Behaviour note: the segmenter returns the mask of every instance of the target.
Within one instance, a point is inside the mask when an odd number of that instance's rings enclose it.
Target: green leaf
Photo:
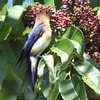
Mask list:
[[[0,11],[2,9],[4,5],[9,1],[7,0],[0,0]]]
[[[46,55],[48,56],[43,56],[43,58],[45,62],[46,63],[49,70],[49,77],[50,75],[49,79],[51,83],[54,79],[54,60],[52,55]]]
[[[99,0],[93,1],[95,0],[89,0],[90,2],[90,6],[92,6],[92,8],[99,6],[100,6],[100,1]]]
[[[54,0],[44,0],[44,5],[46,6],[47,5],[51,5],[54,9],[55,11],[55,4]]]
[[[43,76],[41,78],[42,81],[41,88],[42,91],[44,96],[47,98],[49,98],[50,90],[51,90],[50,86],[49,77],[49,72],[47,68],[48,67],[45,67]]]
[[[7,22],[5,21],[3,24],[3,26],[0,30],[0,41],[6,40],[10,33],[11,28]]]
[[[97,11],[97,15],[100,15],[100,6]]]
[[[14,6],[8,9],[7,18],[8,23],[12,26],[10,27],[12,27],[17,30],[19,25],[19,23],[21,19],[22,14],[24,10],[25,9],[21,6],[18,5]]]
[[[55,78],[54,82],[55,80],[54,85],[54,89],[52,89],[50,96],[50,100],[57,100],[57,98],[59,94],[59,83],[66,78],[66,74],[67,73],[63,72],[59,75],[59,79],[57,81]],[[55,82],[56,82],[56,83],[55,84]]]
[[[42,4],[44,4],[44,0],[34,0],[34,2],[38,2]]]
[[[29,71],[27,71],[27,72],[24,84],[24,94],[25,100],[35,100],[35,96],[36,98],[34,91],[33,93],[33,88],[31,83],[31,79]]]
[[[11,32],[9,33],[12,34],[18,35],[21,34],[22,35],[25,29],[25,27],[24,27],[22,22],[20,22],[18,28],[18,30],[16,30],[12,28]]]
[[[51,92],[50,96],[50,100],[57,100],[57,98],[59,94],[59,87],[58,89],[59,85],[57,83],[54,87],[54,88]]]
[[[68,28],[63,36],[63,37],[68,38],[70,39],[77,51],[81,58],[83,58],[84,48],[85,48],[84,37],[82,32],[79,28],[74,26],[73,24],[72,26]]]
[[[23,5],[21,4],[25,1],[23,0],[13,0],[13,5]]]
[[[74,46],[73,45],[71,41],[70,43],[70,40],[66,38],[62,38],[60,39],[55,43],[55,47],[53,47],[51,48],[52,52],[57,53],[57,55],[61,57],[61,61],[62,65],[61,64],[61,69],[62,71],[65,67],[66,66],[68,65],[73,55],[74,50]]]
[[[40,92],[37,99],[35,100],[48,100],[43,96],[44,95]]]
[[[97,11],[99,7],[95,7],[94,9],[93,7],[93,11]]]
[[[49,98],[50,91],[51,89],[49,79],[49,72],[48,68],[45,63],[43,59],[41,59],[38,66],[38,71],[37,72],[40,78],[39,78],[41,90],[45,98]]]
[[[0,31],[1,29],[2,28],[4,24],[3,25],[3,21],[4,20],[0,19]]]
[[[21,45],[23,44],[17,41],[11,41],[11,43],[6,41],[4,41],[3,43],[2,41],[2,46],[6,57],[7,59],[7,61],[8,63],[15,73],[16,74],[22,79],[24,80],[24,79],[26,72],[27,64],[23,62],[22,66],[21,67],[20,69],[17,65],[16,67],[16,65],[18,58],[17,60],[18,55],[19,57],[21,52],[22,46]]]
[[[3,25],[4,27],[6,13],[7,9],[7,6],[5,4],[4,6],[0,12],[0,29],[2,29]],[[0,32],[1,32],[1,31],[0,30]]]
[[[62,5],[62,0],[55,0],[55,8],[58,10]]]
[[[7,62],[7,61],[6,57],[2,48],[0,46],[0,89],[1,89],[3,81],[6,75]]]
[[[99,94],[100,94],[100,66],[99,68],[98,64],[95,63],[88,55],[84,54],[84,60],[79,63],[75,68],[80,75],[82,75],[82,78],[85,83],[96,92]]]
[[[27,63],[26,59],[24,60],[20,68],[18,67],[20,66],[15,66],[15,65],[17,62],[21,54],[22,49],[25,42],[25,38],[23,36],[23,39],[21,41],[17,40],[16,41],[12,40],[9,42],[9,45],[11,49],[12,53],[10,54],[14,53],[13,54],[16,59],[16,63],[15,61],[13,66],[11,66],[17,75],[22,79],[24,79],[26,74],[27,67]],[[17,69],[14,68],[17,67]]]
[[[7,5],[4,5],[2,9],[0,11],[0,19],[1,17],[2,16],[6,15],[7,7]]]
[[[85,91],[84,86],[81,80],[77,75],[73,75],[71,80],[69,79],[62,81],[59,85],[59,91],[61,95],[64,100],[87,100],[86,92]]]
[[[87,100],[87,96],[84,85],[82,81],[79,76],[74,74],[73,76],[72,74],[72,79],[71,79],[77,94],[78,94],[78,95],[80,99],[78,100]],[[82,91],[82,92],[81,93],[81,91]]]
[[[37,75],[40,77],[42,77],[44,73],[44,66],[45,68],[44,60],[42,58],[39,62],[37,70]]]

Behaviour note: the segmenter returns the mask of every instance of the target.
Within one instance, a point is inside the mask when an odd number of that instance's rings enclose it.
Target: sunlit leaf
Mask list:
[[[99,7],[95,7],[94,9],[93,7],[93,11],[97,11]]]
[[[10,25],[12,27],[17,30],[20,22],[21,21],[21,17],[24,10],[25,9],[21,6],[18,5],[14,6],[8,9],[7,16],[7,21]]]
[[[98,64],[95,63],[88,55],[84,54],[84,60],[79,63],[75,68],[78,72],[81,76],[82,74],[83,81],[91,88],[96,92],[99,94],[100,94],[100,66],[99,68]]]
[[[54,8],[55,8],[55,4],[54,0],[44,0],[44,5],[50,5]]]
[[[97,11],[97,15],[100,15],[100,6]]]
[[[43,58],[48,67],[49,71],[49,77],[50,75],[49,80],[52,82],[54,79],[54,60],[52,55],[46,55],[48,56],[43,56]]]
[[[48,68],[45,63],[43,59],[41,59],[38,66],[38,74],[40,78],[39,78],[41,90],[45,98],[48,98],[50,93],[50,85],[49,76],[49,72]]]
[[[41,87],[41,89],[43,93],[44,97],[48,98],[50,93],[50,88],[49,75],[49,71],[47,67],[47,65],[44,70],[44,73],[42,77],[41,78],[42,82]]]
[[[7,10],[7,6],[5,4],[2,9],[0,11],[0,19],[1,17],[2,16],[6,15]]]
[[[72,57],[74,49],[74,47],[72,43],[69,39],[65,38],[67,39],[63,38],[59,40],[58,40],[55,45],[56,46],[51,48],[51,49],[54,53],[58,53],[56,54],[61,57],[61,61],[62,65],[61,64],[61,69],[62,69],[66,68],[64,67],[68,65]]]
[[[57,100],[57,98],[59,94],[59,83],[66,78],[66,74],[67,73],[63,72],[59,75],[59,79],[57,81],[55,78],[54,83],[54,89],[52,89],[50,96],[50,100]]]
[[[71,80],[69,79],[62,81],[59,86],[59,90],[61,95],[64,100],[87,100],[87,98],[85,90],[83,84],[81,80],[77,75],[73,75]]]
[[[39,62],[37,70],[37,75],[40,77],[42,77],[44,73],[44,66],[45,68],[44,60],[42,58]]]
[[[85,48],[84,37],[82,32],[79,28],[74,26],[73,24],[72,26],[68,28],[63,36],[69,38],[72,42],[78,53],[81,58],[83,58],[84,48]]]

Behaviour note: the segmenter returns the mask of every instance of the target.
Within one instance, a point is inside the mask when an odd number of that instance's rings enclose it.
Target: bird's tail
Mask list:
[[[34,86],[35,82],[34,76],[35,76],[36,69],[37,61],[37,57],[35,57],[28,55],[27,57],[28,65],[31,76],[32,85]]]

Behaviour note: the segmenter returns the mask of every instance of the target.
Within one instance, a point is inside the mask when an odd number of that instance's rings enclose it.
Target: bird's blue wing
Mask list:
[[[29,54],[30,51],[35,42],[37,41],[42,34],[43,32],[44,22],[41,22],[35,29],[33,28],[24,46],[22,50],[22,52],[18,61],[17,64],[20,62],[22,63],[22,62],[26,56],[28,54]]]

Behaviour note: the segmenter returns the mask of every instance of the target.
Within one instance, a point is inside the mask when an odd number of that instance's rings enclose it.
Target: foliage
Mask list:
[[[22,21],[22,15],[26,8],[21,5],[23,1],[24,0],[13,0],[13,6],[9,8],[6,7],[7,0],[2,0],[0,4],[0,100],[54,100],[91,100],[100,99],[100,65],[93,59],[87,54],[85,52],[86,44],[83,30],[75,24],[73,23],[62,33],[61,34],[57,34],[54,30],[52,34],[53,34],[51,43],[47,50],[49,51],[39,59],[37,69],[36,82],[34,88],[34,90],[32,86],[29,72],[27,69],[27,63],[28,62],[24,61],[21,67],[16,66],[16,63],[19,57],[22,48],[25,42],[27,37],[27,33],[31,32],[30,31],[29,29],[24,27]],[[56,0],[34,0],[34,2],[39,2],[43,5],[51,5],[55,12],[61,6],[62,2],[61,0],[58,3]],[[96,5],[95,1],[94,0],[90,0],[90,5],[95,8],[94,10],[99,16],[100,12],[100,7]],[[98,3],[96,3],[100,5],[98,0]],[[30,4],[33,5],[34,3]],[[93,4],[94,1],[94,6]],[[99,38],[100,40],[100,35]]]

